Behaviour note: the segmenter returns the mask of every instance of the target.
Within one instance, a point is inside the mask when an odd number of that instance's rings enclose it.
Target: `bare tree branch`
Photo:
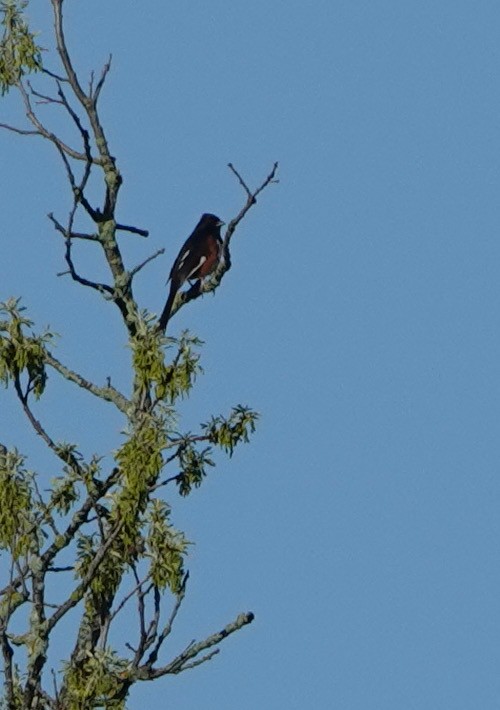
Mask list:
[[[161,677],[168,674],[176,674],[193,666],[189,662],[204,651],[214,646],[219,644],[226,638],[246,625],[251,623],[254,618],[254,614],[250,612],[240,614],[233,622],[227,625],[220,631],[208,637],[204,641],[189,644],[182,653],[181,653],[168,664],[157,668],[151,668],[149,662],[139,667],[137,674],[138,680],[149,680]]]
[[[51,0],[54,13],[57,49],[66,73],[67,79],[76,96],[85,109],[88,103],[88,98],[81,87],[67,50],[64,34],[62,16],[62,10],[63,0]]]
[[[53,223],[56,229],[65,236],[65,242],[66,246],[65,253],[65,258],[69,268],[69,270],[64,272],[59,272],[58,276],[69,274],[73,280],[83,285],[91,288],[106,296],[114,297],[114,289],[107,284],[93,281],[84,277],[77,273],[72,256],[71,242],[74,236],[70,228],[65,229],[52,213],[49,213],[48,217]],[[100,241],[98,237],[95,241]]]
[[[123,413],[126,414],[131,411],[131,402],[122,394],[108,383],[106,387],[99,387],[63,364],[49,352],[45,352],[45,362],[66,379],[91,393],[95,396],[112,403]]]
[[[21,135],[44,135],[37,130],[31,130],[21,129],[17,127],[4,123],[0,123],[0,128],[2,128]]]
[[[62,0],[51,0],[53,8],[57,49],[63,65],[70,85],[75,95],[86,112],[89,119],[101,159],[101,163],[106,173],[114,176],[113,184],[107,183],[106,205],[104,210],[105,216],[113,213],[116,202],[117,192],[122,181],[116,169],[114,159],[110,154],[106,137],[98,116],[95,96],[87,96],[81,86],[71,61],[65,39],[63,25]],[[100,81],[99,93],[109,68],[109,61],[103,71]]]
[[[65,451],[60,448],[48,434],[38,419],[34,415],[28,403],[28,395],[23,393],[20,381],[18,375],[14,379],[14,387],[19,400],[27,417],[36,433],[43,439],[46,444],[56,455],[60,460],[67,464],[76,472],[81,476],[81,468],[75,456],[70,452]]]
[[[53,143],[64,153],[77,160],[82,160],[87,161],[87,156],[75,150],[70,147],[42,124],[34,112],[28,95],[22,82],[18,82],[18,87],[24,103],[26,115],[29,120],[35,127],[37,133]],[[100,160],[95,159],[96,164],[100,164]]]
[[[167,623],[162,631],[159,635],[154,647],[147,660],[145,666],[151,669],[157,660],[160,649],[163,643],[170,633],[185,596],[187,582],[189,578],[189,572],[187,572],[183,580],[181,587],[170,616]]]

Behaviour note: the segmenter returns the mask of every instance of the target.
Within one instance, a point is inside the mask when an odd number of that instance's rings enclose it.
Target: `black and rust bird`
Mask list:
[[[170,287],[168,298],[158,323],[158,329],[165,331],[176,295],[186,281],[202,279],[214,271],[219,262],[222,249],[222,242],[220,231],[225,222],[213,214],[205,213],[200,219],[194,230],[183,245],[173,265],[169,275]]]

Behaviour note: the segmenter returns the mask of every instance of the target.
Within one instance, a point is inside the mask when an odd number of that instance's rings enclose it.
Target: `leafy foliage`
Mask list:
[[[240,442],[249,442],[249,435],[255,431],[256,422],[259,415],[248,407],[240,405],[235,406],[227,419],[222,416],[214,417],[207,423],[201,426],[206,433],[208,440],[222,448],[232,457],[235,448]]]
[[[61,471],[53,479],[47,499],[38,492],[37,475],[26,471],[23,455],[0,446],[0,550],[7,550],[13,563],[33,576],[33,583],[43,597],[46,577],[51,573],[52,561],[69,546],[74,547],[76,587],[53,615],[62,617],[71,608],[83,602],[82,618],[75,650],[63,673],[63,693],[69,707],[100,707],[107,697],[107,707],[123,708],[126,689],[139,670],[115,650],[103,644],[115,614],[113,607],[124,583],[141,568],[157,603],[166,590],[182,598],[186,581],[185,562],[190,542],[171,522],[171,505],[154,493],[174,480],[185,497],[201,484],[213,465],[212,447],[216,445],[231,456],[238,443],[247,441],[259,415],[247,407],[236,405],[228,417],[214,416],[195,434],[178,435],[174,429],[178,416],[175,401],[188,395],[200,371],[200,341],[185,331],[179,340],[165,339],[152,326],[132,337],[134,405],[129,406],[123,442],[114,454],[114,466],[108,474],[104,458],[96,454],[86,461],[74,443],[55,443],[30,411],[30,399],[43,397],[47,383],[47,367],[55,361],[46,346],[55,339],[52,332],[37,334],[19,301],[12,299],[0,306],[0,378],[6,387],[12,386],[35,428],[61,462]],[[39,611],[26,620],[29,628],[16,642],[26,646],[30,670],[46,659],[48,640],[45,614]],[[12,587],[0,597],[0,632],[16,609],[30,600],[30,592]],[[158,634],[156,625],[147,633],[142,620],[139,660],[151,643],[161,644],[166,636]],[[63,366],[58,372],[95,393],[105,392]],[[16,671],[12,666],[9,697],[14,704]],[[177,465],[179,472],[161,481],[163,469]],[[167,361],[166,354],[174,351],[173,360]],[[241,623],[249,623],[250,617],[243,616]]]
[[[0,11],[2,15],[1,23],[4,28],[2,39],[0,43],[0,90],[3,95],[12,87],[17,85],[21,78],[27,73],[42,70],[41,50],[35,40],[35,34],[30,31],[23,12],[28,3],[21,0],[3,0],[0,4]]]
[[[0,454],[0,549],[8,550],[15,561],[28,552],[31,541],[31,537],[36,527],[36,521],[32,505],[32,486],[29,474],[24,467],[24,458],[15,451],[11,452],[4,448]]]
[[[46,355],[45,345],[52,339],[53,335],[49,333],[45,333],[40,336],[31,337],[25,336],[24,329],[33,326],[32,322],[21,314],[25,309],[21,307],[18,299],[11,299],[5,303],[0,303],[0,314],[7,316],[8,321],[0,321],[0,379],[6,386],[11,379],[18,383],[21,373],[26,373],[28,382],[28,391],[34,393],[35,397],[39,398],[45,389],[46,379],[45,359]]]
[[[179,593],[184,577],[183,561],[189,544],[183,533],[177,530],[169,523],[170,507],[166,502],[154,498],[147,517],[148,531],[146,540],[147,548],[147,554],[150,559],[150,576],[155,586],[162,591],[168,586],[173,593]]]
[[[210,456],[211,452],[211,447],[206,447],[199,451],[189,436],[184,439],[179,448],[178,457],[181,470],[176,479],[181,496],[186,496],[190,493],[193,487],[199,487],[207,473],[207,466],[213,467],[216,465]]]
[[[149,388],[153,389],[156,400],[162,400],[170,404],[175,403],[178,398],[187,396],[193,387],[196,377],[202,371],[199,362],[200,356],[198,350],[203,342],[185,330],[178,341],[166,337],[153,327],[144,332],[140,332],[132,341],[133,359],[134,368],[137,374],[137,384],[141,392]],[[172,363],[166,363],[162,345],[166,342],[170,348],[177,346],[177,353]]]
[[[67,664],[67,681],[68,685],[67,700],[67,705],[70,710],[80,708],[106,708],[110,710],[124,710],[126,701],[115,697],[120,690],[123,676],[127,674],[128,662],[111,649],[96,649],[93,653],[89,654],[84,665],[76,667]]]

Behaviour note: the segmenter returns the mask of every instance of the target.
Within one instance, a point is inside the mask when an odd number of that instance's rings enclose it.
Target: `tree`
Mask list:
[[[217,446],[231,456],[237,444],[248,441],[259,415],[248,406],[236,405],[227,416],[213,416],[195,433],[179,433],[176,404],[190,393],[200,368],[200,341],[186,330],[177,340],[160,332],[155,315],[140,307],[133,290],[134,281],[162,249],[132,268],[126,267],[119,240],[122,233],[147,238],[147,229],[118,222],[118,207],[122,178],[99,113],[99,100],[112,64],[108,61],[97,78],[93,73],[87,90],[76,72],[64,35],[63,0],[51,0],[59,68],[50,70],[23,13],[26,1],[4,0],[1,4],[3,36],[0,46],[0,87],[3,94],[13,89],[19,93],[27,119],[27,127],[0,124],[3,129],[48,140],[61,158],[73,202],[66,220],[50,212],[49,217],[64,246],[65,274],[81,286],[93,290],[117,308],[130,345],[130,395],[126,395],[107,381],[104,386],[94,383],[53,355],[54,333],[37,329],[18,299],[11,298],[1,305],[0,336],[0,380],[13,391],[33,431],[59,461],[60,472],[45,495],[36,472],[27,470],[25,458],[19,450],[0,447],[0,549],[8,575],[0,594],[0,638],[4,676],[4,708],[123,708],[131,687],[137,680],[152,680],[196,666],[215,656],[223,639],[253,621],[253,613],[242,613],[221,630],[186,647],[165,663],[159,657],[185,596],[188,579],[185,563],[189,542],[170,522],[171,507],[162,496],[168,485],[184,497],[200,486],[213,462],[211,452]],[[97,402],[110,402],[123,417],[125,433],[112,462],[98,453],[86,460],[76,444],[56,441],[34,411],[33,403],[44,395],[49,371],[82,389]],[[256,202],[257,196],[276,179],[277,163],[258,187],[252,191],[234,165],[228,165],[245,194],[244,204],[224,232],[223,259],[209,280],[192,284],[188,290],[177,295],[171,314],[206,292],[215,291],[231,266],[230,245],[239,223]],[[70,654],[62,669],[49,668],[48,655],[53,633],[74,609],[80,614]],[[97,245],[109,272],[109,281],[98,281],[80,272],[74,252],[75,242]],[[54,133],[40,116],[39,103],[61,108],[79,138],[78,148]],[[135,601],[137,631],[124,653],[111,645],[110,632]],[[52,605],[49,591],[62,575],[70,589],[63,600]],[[100,188],[100,202],[90,195],[89,182]],[[80,232],[83,222],[91,226]]]

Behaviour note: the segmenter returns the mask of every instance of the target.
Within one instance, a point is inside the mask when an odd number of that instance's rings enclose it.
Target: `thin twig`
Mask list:
[[[62,101],[51,96],[46,95],[41,93],[34,89],[30,81],[26,81],[32,95],[42,100],[35,103],[40,104],[62,104]]]
[[[230,169],[236,176],[239,182],[245,191],[248,197],[253,203],[255,199],[254,195],[252,193],[244,180],[240,174],[231,162],[227,164]]]
[[[100,242],[99,237],[95,233],[93,234],[77,232],[71,232],[64,236],[68,239],[77,239],[85,241]],[[65,273],[70,273],[69,271]]]
[[[179,481],[182,477],[182,474],[176,474],[178,475],[171,476],[151,486],[151,487],[148,492],[153,492],[160,488],[165,486],[170,483],[175,481]]]
[[[56,81],[68,83],[68,79],[57,74],[49,70],[44,67],[42,67],[41,72],[42,70],[42,73],[46,74],[52,78],[58,80]]]
[[[190,663],[186,663],[182,668],[182,671],[188,670],[200,665],[209,660],[220,653],[221,648],[216,648],[201,658],[197,660]]]
[[[110,613],[109,620],[110,624],[113,620],[123,608],[130,598],[136,594],[149,579],[151,575],[151,572],[149,572],[143,579],[139,581],[133,589],[128,593],[127,593],[112,613]],[[148,586],[150,590],[153,585],[152,583]]]
[[[41,493],[35,476],[33,476],[31,480],[35,494],[38,499],[38,504],[43,514],[43,519],[50,527],[55,536],[59,535],[59,531],[56,526],[53,518],[52,513],[48,505],[44,501]]]
[[[231,623],[227,625],[220,631],[208,637],[203,641],[196,643],[191,642],[176,658],[167,665],[157,668],[153,668],[147,663],[139,667],[137,677],[141,680],[149,680],[161,677],[167,674],[175,674],[184,670],[188,667],[192,667],[189,662],[204,651],[214,646],[219,644],[227,637],[253,621],[254,617],[253,613],[249,612],[241,614]]]
[[[56,40],[57,49],[63,65],[70,85],[76,97],[86,112],[92,128],[101,159],[101,163],[106,171],[114,164],[114,160],[110,154],[106,138],[98,116],[94,99],[90,96],[86,95],[81,86],[71,61],[67,47],[64,32],[63,23],[62,0],[51,0],[53,8]],[[109,186],[107,186],[106,214],[110,208],[114,207],[114,198],[110,193]],[[107,204],[111,199],[113,204]]]
[[[59,694],[57,682],[57,678],[55,670],[52,667],[51,672],[53,680],[54,694],[56,705],[56,707],[59,707]]]
[[[128,593],[124,597],[113,612],[110,612],[107,616],[104,626],[103,632],[101,634],[101,640],[100,642],[103,649],[107,646],[107,640],[110,628],[112,622],[130,599],[136,594],[138,595],[138,601],[145,596],[153,586],[153,582],[149,584],[146,590],[142,591],[142,586],[147,582],[151,575],[150,571],[142,580],[138,579],[137,573],[135,567],[133,567],[134,575],[137,583],[135,587]]]
[[[36,130],[29,130],[23,129],[4,123],[0,123],[0,128],[2,128],[16,133],[22,135],[44,135],[40,131]]]
[[[96,106],[99,98],[99,96],[111,67],[112,56],[111,53],[107,62],[104,66],[102,70],[100,78],[97,84],[94,92],[90,91],[90,96],[92,96],[94,106]]]
[[[132,278],[143,268],[149,263],[155,259],[159,256],[165,253],[165,249],[161,248],[154,253],[139,264],[130,271],[130,278]]]
[[[128,225],[120,224],[122,223],[116,223],[116,229],[120,231],[124,231],[139,235],[139,236],[148,237],[149,235],[149,231],[144,229]]]
[[[71,252],[71,229],[65,229],[58,220],[54,217],[53,213],[49,213],[48,216],[58,231],[66,235],[66,248],[65,257],[69,267],[69,271],[60,272],[56,275],[60,276],[68,274],[77,282],[100,292],[101,294],[113,297],[114,293],[114,289],[107,284],[92,281],[78,274],[75,268]]]
[[[88,98],[81,87],[76,74],[72,65],[66,45],[63,26],[62,15],[62,0],[52,0],[53,11],[54,13],[56,40],[58,52],[65,70],[68,82],[73,90],[76,96],[85,109],[88,105]]]
[[[87,161],[87,156],[73,149],[44,126],[33,111],[29,97],[23,84],[19,81],[18,87],[22,97],[25,108],[26,115],[28,119],[35,127],[37,133],[53,143],[66,154],[75,159]],[[98,159],[94,159],[97,165],[101,163]]]
[[[75,456],[71,452],[62,450],[48,434],[38,419],[34,415],[28,403],[28,398],[22,391],[19,375],[14,378],[14,388],[26,415],[36,433],[41,437],[46,444],[56,455],[59,459],[69,466],[81,476],[81,468]]]
[[[172,628],[185,596],[187,582],[189,578],[189,572],[186,572],[182,581],[180,590],[168,621],[161,633],[160,633],[152,651],[149,656],[144,666],[151,670],[157,659],[159,651],[164,641],[171,632]]]
[[[58,94],[62,103],[78,129],[83,140],[85,150],[85,154],[87,157],[87,162],[92,162],[91,148],[90,146],[89,133],[84,127],[78,115],[69,102],[65,94],[60,82],[58,82]]]
[[[239,174],[231,164],[229,164],[232,171],[237,175],[240,182],[247,193],[247,201],[236,217],[230,221],[224,237],[224,246],[226,248],[237,226],[245,216],[252,206],[256,204],[258,195],[270,184],[275,184],[278,182],[275,178],[278,168],[278,162],[275,162],[271,171],[258,188],[253,193],[251,193]]]

